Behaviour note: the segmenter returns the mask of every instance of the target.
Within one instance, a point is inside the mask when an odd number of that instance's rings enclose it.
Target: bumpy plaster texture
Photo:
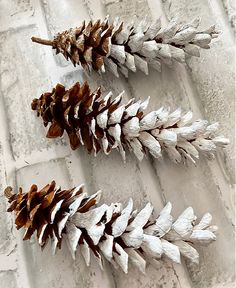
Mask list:
[[[0,136],[0,223],[1,227],[0,240],[0,287],[19,288],[43,288],[105,287],[186,288],[230,288],[235,286],[234,269],[234,199],[233,195],[234,175],[233,157],[234,153],[234,52],[233,30],[235,14],[233,1],[176,0],[96,0],[92,1],[62,0],[1,0],[0,5],[0,119],[1,123]],[[23,243],[21,233],[13,228],[11,216],[5,214],[6,204],[2,196],[3,186],[10,185],[15,187],[22,186],[26,191],[33,182],[42,186],[54,179],[65,188],[84,182],[91,193],[102,188],[104,202],[123,202],[132,196],[135,207],[143,207],[144,203],[151,201],[156,211],[160,211],[169,200],[174,204],[173,216],[177,216],[185,207],[193,205],[197,216],[202,215],[207,209],[212,215],[219,228],[218,240],[207,249],[199,249],[201,262],[198,267],[187,262],[182,266],[165,261],[148,266],[144,276],[132,266],[127,276],[106,264],[103,273],[92,258],[91,267],[87,268],[79,254],[74,262],[69,255],[69,251],[65,245],[53,258],[46,247],[42,253],[34,241]],[[68,139],[53,141],[45,138],[46,131],[31,110],[30,105],[32,99],[49,90],[60,82],[68,88],[76,82],[88,80],[94,89],[100,84],[104,94],[111,90],[115,96],[125,89],[127,101],[133,97],[143,100],[150,94],[150,111],[161,106],[170,106],[171,111],[180,106],[187,111],[192,109],[196,119],[204,118],[212,122],[218,120],[221,124],[221,134],[231,139],[231,143],[225,152],[218,154],[216,160],[210,163],[201,158],[198,166],[190,165],[177,167],[165,157],[161,162],[148,156],[140,163],[131,155],[127,155],[125,166],[117,153],[112,153],[109,157],[99,154],[96,158],[89,156],[83,150],[71,151],[66,143]],[[82,20],[104,18],[108,13],[113,20],[117,15],[127,21],[135,15],[141,19],[146,15],[156,20],[160,15],[164,24],[174,17],[178,16],[178,21],[190,22],[196,16],[201,16],[203,28],[215,23],[221,32],[219,38],[212,43],[211,50],[202,51],[200,59],[190,59],[186,65],[174,63],[171,69],[163,65],[162,73],[150,70],[148,77],[140,72],[130,74],[128,80],[121,77],[117,79],[107,73],[100,76],[94,72],[89,76],[78,67],[74,68],[61,57],[55,55],[48,48],[31,43],[30,37],[35,36],[51,38],[55,33],[80,24]]]

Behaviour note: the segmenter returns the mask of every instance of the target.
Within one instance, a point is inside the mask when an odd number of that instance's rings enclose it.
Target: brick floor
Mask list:
[[[233,39],[235,14],[233,1],[176,0],[93,0],[60,0],[0,0],[0,9],[0,174],[0,287],[15,288],[40,288],[109,287],[178,288],[199,287],[203,288],[224,287],[230,288],[234,286],[234,236],[233,232],[234,210],[234,108],[233,104],[234,92],[234,43]],[[134,198],[135,205],[139,207],[146,201],[151,201],[158,212],[167,200],[173,202],[174,214],[179,213],[184,207],[192,205],[199,216],[207,210],[213,214],[214,221],[220,227],[218,240],[208,248],[200,250],[201,261],[199,266],[161,264],[156,267],[148,266],[146,275],[142,275],[133,267],[127,276],[106,264],[103,272],[93,260],[89,270],[79,255],[73,262],[66,247],[53,257],[47,247],[42,253],[34,240],[24,243],[21,239],[22,234],[14,228],[12,216],[6,213],[6,202],[2,194],[5,185],[20,186],[27,189],[32,182],[42,186],[53,178],[64,188],[85,182],[89,194],[99,189],[103,189],[103,199],[108,202],[125,201],[130,197]],[[109,156],[99,155],[95,158],[86,154],[83,149],[72,152],[67,145],[67,139],[61,139],[56,141],[45,138],[46,131],[30,108],[31,99],[52,88],[59,81],[68,87],[77,81],[82,82],[86,79],[90,81],[92,87],[101,86],[104,93],[110,90],[115,94],[125,90],[128,98],[133,97],[143,99],[151,95],[150,109],[165,105],[174,108],[180,106],[184,109],[191,109],[195,114],[195,118],[204,117],[211,121],[220,120],[222,133],[232,141],[230,147],[210,163],[202,159],[197,167],[177,167],[166,159],[160,163],[149,158],[140,163],[130,154],[127,159],[127,164],[123,164],[118,153],[114,152]],[[109,13],[112,18],[120,14],[125,21],[135,15],[141,18],[147,14],[154,18],[161,16],[164,22],[177,15],[184,22],[201,15],[203,28],[215,22],[222,32],[218,40],[214,41],[211,50],[202,51],[200,59],[190,59],[186,65],[175,64],[171,69],[164,66],[161,73],[152,71],[148,77],[141,73],[130,73],[129,80],[116,79],[111,75],[105,74],[101,76],[93,73],[90,78],[79,68],[74,68],[61,57],[55,56],[50,48],[34,44],[30,40],[31,36],[51,37],[57,32],[69,27],[78,25],[83,20],[102,18]]]

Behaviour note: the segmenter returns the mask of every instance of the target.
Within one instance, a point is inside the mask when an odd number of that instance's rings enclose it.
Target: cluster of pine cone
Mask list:
[[[8,211],[16,214],[15,223],[17,229],[25,228],[23,239],[28,240],[36,233],[38,243],[42,248],[51,240],[53,255],[65,239],[74,259],[78,247],[87,265],[90,265],[90,252],[94,255],[102,268],[104,258],[127,273],[130,261],[144,273],[147,260],[158,261],[166,257],[179,264],[182,256],[197,264],[200,257],[196,249],[196,245],[207,245],[216,239],[215,232],[217,227],[211,225],[212,216],[207,212],[197,224],[192,207],[187,208],[175,221],[171,215],[172,205],[168,202],[156,219],[152,219],[153,206],[149,203],[140,211],[134,210],[131,198],[124,208],[122,203],[116,203],[97,205],[100,199],[101,191],[89,196],[84,192],[83,185],[63,191],[54,181],[40,189],[34,184],[27,193],[20,188],[18,193],[13,193],[10,186],[4,190],[10,204]],[[195,163],[201,154],[212,160],[217,149],[228,144],[228,139],[215,135],[218,129],[218,123],[210,124],[205,120],[192,121],[192,112],[182,113],[181,108],[172,112],[167,108],[163,107],[145,114],[149,101],[149,97],[144,101],[132,99],[125,104],[123,100],[123,92],[113,99],[111,91],[103,97],[100,87],[92,92],[87,82],[82,85],[76,83],[68,90],[60,83],[50,92],[45,93],[33,100],[31,106],[42,119],[45,126],[49,126],[47,138],[61,137],[65,133],[69,136],[70,145],[73,150],[85,145],[88,153],[94,152],[95,157],[100,150],[108,154],[114,149],[118,149],[124,161],[128,150],[133,152],[140,162],[147,153],[158,159],[165,153],[176,163],[189,160]],[[60,33],[51,41],[33,37],[31,41],[50,46],[75,65],[82,65],[85,69],[103,72],[108,68],[117,78],[120,72],[127,78],[129,70],[135,72],[139,69],[148,75],[149,66],[159,71],[162,64],[172,65],[173,61],[185,62],[186,57],[199,56],[201,48],[208,49],[212,39],[218,36],[214,26],[202,31],[198,30],[199,18],[184,26],[172,21],[164,29],[159,19],[154,22],[145,19],[137,23],[124,23],[118,18],[113,22],[108,21],[108,16],[104,21],[88,22]]]

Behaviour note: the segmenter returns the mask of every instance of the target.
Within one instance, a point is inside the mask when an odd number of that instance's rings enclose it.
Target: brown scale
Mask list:
[[[102,22],[99,20],[93,24],[91,20],[87,25],[83,22],[81,26],[77,28],[72,28],[63,32],[58,34],[52,41],[46,40],[41,39],[36,37],[32,37],[32,41],[42,44],[52,46],[53,49],[56,49],[56,54],[61,53],[67,60],[70,59],[74,66],[81,64],[84,68],[88,68],[91,64],[94,70],[99,70],[103,66],[104,62],[103,58],[106,56],[109,50],[109,38],[112,33],[113,27],[108,25],[107,21]]]
[[[12,187],[7,187],[4,192],[5,195],[8,199],[10,206],[7,211],[12,212],[14,211],[16,215],[15,222],[17,229],[24,228],[28,231],[24,235],[23,240],[29,240],[36,231],[36,233],[38,240],[44,224],[48,224],[43,234],[41,248],[43,249],[46,245],[49,239],[52,238],[54,233],[58,241],[57,246],[60,250],[63,237],[60,237],[58,231],[58,224],[61,220],[65,212],[68,212],[70,206],[82,192],[84,188],[81,188],[73,197],[72,194],[75,188],[67,190],[62,190],[56,187],[55,181],[53,181],[40,190],[39,191],[37,185],[32,185],[29,191],[23,194],[21,187],[17,194],[12,194]],[[94,245],[93,241],[85,228],[78,227],[82,233],[78,243],[82,246],[85,240],[96,257],[99,257],[100,253],[99,245]],[[86,198],[82,200],[77,212],[84,213],[88,211],[96,205],[96,198]],[[104,225],[106,225],[103,236],[101,237],[100,242],[104,241],[106,238],[105,234],[112,235],[112,225],[116,219],[120,216],[120,213],[113,213],[111,220]],[[50,217],[55,206],[60,200],[64,200],[59,210],[58,210],[52,223],[50,223]],[[124,242],[121,237],[116,237],[114,241],[113,251],[119,254],[115,248],[115,243],[118,243],[123,249],[128,247]],[[104,221],[106,222],[105,213],[97,225],[101,225]],[[134,217],[130,217],[128,224],[130,224],[134,219]],[[62,231],[62,233],[66,234],[66,226]]]
[[[104,100],[101,96],[101,92],[100,87],[93,92],[91,92],[88,84],[86,81],[81,87],[79,83],[77,83],[70,89],[67,91],[63,85],[59,84],[54,88],[51,93],[43,93],[39,99],[34,99],[31,105],[32,109],[37,111],[37,116],[41,116],[45,127],[50,123],[50,126],[47,133],[47,138],[54,138],[61,137],[65,130],[68,135],[70,141],[70,145],[73,150],[77,149],[83,142],[89,154],[94,150],[93,143],[94,142],[98,153],[101,149],[101,140],[105,134],[109,143],[108,152],[115,142],[114,138],[106,131],[115,124],[107,125],[107,128],[103,129],[96,124],[95,132],[96,138],[93,136],[91,129],[91,120],[108,108],[108,117],[118,108],[122,100],[115,102],[110,99],[105,106],[104,104]],[[125,118],[126,112],[124,110],[120,125],[121,127],[133,117]],[[121,133],[121,141],[123,145],[127,144],[123,133]],[[143,112],[138,112],[135,116],[141,120],[143,116]],[[129,102],[125,107],[126,110],[133,102]],[[92,106],[91,107],[92,101],[94,101]]]
[[[32,37],[32,41],[40,44],[52,46],[53,49],[56,49],[56,54],[62,53],[66,60],[70,59],[74,66],[81,64],[85,69],[92,65],[92,68],[97,71],[103,66],[104,62],[104,57],[106,57],[109,51],[109,37],[111,37],[111,44],[115,44],[118,45],[116,41],[116,36],[122,31],[124,23],[122,22],[118,28],[115,32],[113,32],[114,28],[112,25],[108,25],[108,21],[101,22],[101,20],[97,20],[93,25],[91,20],[86,26],[84,21],[79,28],[71,28],[58,34],[52,41],[39,38],[35,37]],[[142,58],[144,58],[141,54],[137,53],[132,53],[131,49],[128,44],[128,40],[123,44],[126,52],[133,54],[136,54]],[[117,60],[112,57],[110,57],[114,63],[119,64]],[[162,43],[162,39],[158,39],[156,43]],[[132,36],[133,32],[129,35]],[[103,33],[103,36],[100,35]]]
[[[10,206],[7,211],[10,212],[14,211],[16,215],[15,222],[17,230],[24,227],[27,231],[24,236],[23,240],[29,240],[35,231],[37,234],[37,238],[39,238],[40,233],[44,225],[44,224],[48,224],[43,234],[43,246],[50,237],[51,239],[54,232],[59,242],[59,246],[61,240],[58,234],[58,230],[57,225],[63,217],[64,213],[68,211],[69,205],[74,202],[77,197],[82,193],[82,188],[77,192],[75,196],[71,197],[74,190],[74,188],[69,190],[61,190],[60,188],[56,188],[56,184],[54,180],[50,184],[46,185],[43,189],[39,190],[36,185],[32,185],[28,193],[23,193],[20,187],[18,194],[12,194],[12,188],[8,186],[5,190],[5,195],[8,199]],[[60,200],[64,200],[52,223],[50,223],[50,218],[55,206]],[[94,202],[89,201],[83,208],[83,212],[80,213],[87,212],[89,208],[94,205]],[[64,230],[61,232],[64,233]]]

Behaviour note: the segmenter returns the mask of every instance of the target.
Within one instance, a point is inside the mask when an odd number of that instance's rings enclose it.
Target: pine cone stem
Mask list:
[[[31,39],[33,43],[34,42],[40,44],[49,46],[53,46],[53,41],[49,40],[36,37],[32,37]]]
[[[135,102],[133,98],[127,103],[122,103],[123,92],[113,100],[111,91],[104,98],[99,87],[92,93],[86,81],[82,86],[77,82],[71,89],[66,90],[64,86],[59,84],[50,92],[42,94],[39,99],[34,99],[32,103],[32,109],[37,111],[37,115],[42,117],[45,126],[50,125],[47,134],[47,138],[56,138],[62,136],[65,130],[69,137],[71,148],[76,149],[82,145],[84,145],[89,153],[94,152],[95,156],[101,149],[105,154],[109,154],[113,149],[118,149],[125,161],[126,150],[134,152],[135,156],[141,161],[148,151],[154,158],[160,158],[164,151],[176,163],[189,160],[194,163],[198,159],[200,154],[210,159],[214,158],[216,150],[225,146],[230,142],[222,136],[215,136],[218,129],[218,123],[208,125],[208,121],[204,120],[191,121],[192,113],[188,112],[184,114],[178,109],[171,113],[169,109],[161,108],[145,115],[144,110],[148,107],[149,98],[142,102],[141,100]]]
[[[131,261],[135,265],[144,273],[147,260],[154,260],[160,261],[164,256],[177,263],[181,263],[181,255],[194,263],[199,263],[199,254],[194,246],[205,246],[216,240],[215,232],[217,227],[211,225],[212,217],[208,212],[204,215],[198,224],[192,207],[187,208],[175,221],[171,214],[172,205],[168,202],[156,219],[152,219],[153,206],[149,203],[139,212],[133,210],[133,202],[130,198],[125,207],[120,203],[116,203],[97,205],[100,199],[101,191],[89,196],[83,191],[83,185],[67,190],[62,190],[54,181],[38,191],[37,185],[32,185],[29,192],[23,193],[21,188],[17,194],[13,194],[10,198],[6,195],[10,204],[8,211],[16,213],[15,225],[17,229],[25,228],[23,240],[28,240],[36,232],[38,244],[43,248],[51,238],[53,255],[60,246],[64,238],[74,259],[77,248],[81,252],[87,265],[90,265],[90,251],[92,252],[102,268],[104,259],[110,262],[116,267],[120,266],[124,272],[128,273],[128,265]]]
[[[120,72],[127,78],[129,69],[134,72],[140,70],[148,75],[148,66],[160,71],[162,63],[171,66],[174,60],[181,63],[186,61],[186,56],[200,56],[200,49],[210,49],[209,45],[214,38],[218,37],[218,33],[215,29],[214,25],[205,30],[198,31],[200,19],[194,19],[190,24],[182,25],[172,20],[164,29],[159,18],[152,23],[149,19],[145,19],[136,24],[132,23],[123,23],[118,17],[113,23],[109,23],[107,16],[104,21],[98,20],[94,23],[91,21],[88,23],[83,22],[80,27],[72,28],[62,32],[55,36],[53,40],[48,42],[37,38],[33,37],[32,41],[45,45],[49,45],[56,49],[56,53],[62,53],[66,59],[71,61],[74,66],[81,65],[90,71],[92,69],[103,72],[108,68],[114,75],[118,77]]]

